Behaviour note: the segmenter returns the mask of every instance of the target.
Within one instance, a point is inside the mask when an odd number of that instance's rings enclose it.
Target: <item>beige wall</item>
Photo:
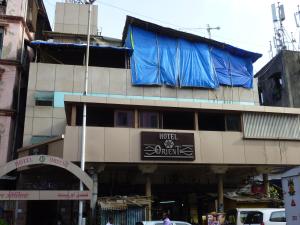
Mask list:
[[[224,103],[241,102],[251,102],[259,105],[256,82],[253,89],[248,89],[236,87],[232,88],[222,86],[214,90],[190,88],[170,88],[165,86],[157,87],[142,87],[132,86],[131,81],[131,71],[127,69],[107,68],[99,67],[90,67],[89,86],[88,93],[95,93],[130,96],[151,97],[171,98],[190,99],[202,99],[214,101],[224,101]],[[71,92],[78,92],[82,93],[84,90],[84,79],[85,67],[81,66],[54,64],[35,63],[30,63],[29,90]]]
[[[86,4],[61,3],[58,2],[56,3],[55,18],[55,24],[54,31],[57,32],[63,33],[80,34],[87,34],[88,22],[88,10],[89,6]],[[93,5],[91,19],[91,34],[96,36],[97,32],[98,13],[98,9],[97,5]]]
[[[35,98],[34,100],[35,91],[50,91],[76,93],[82,93],[84,90],[84,79],[85,67],[81,66],[54,64],[37,63],[31,63],[30,67],[27,100],[25,125],[23,146],[29,145],[32,136],[55,136],[63,134],[65,130],[66,121],[64,108],[58,108],[46,106],[35,106]],[[185,89],[164,87],[137,87],[131,85],[131,71],[128,69],[123,69],[96,67],[90,67],[89,86],[88,92],[92,93],[110,95],[119,95],[126,96],[130,98],[131,96],[159,98],[180,98],[181,100],[188,99],[200,99],[208,100],[212,102],[220,101],[224,101],[225,105],[233,101],[240,102],[254,102],[258,104],[257,92],[255,88],[252,90],[241,88],[220,87],[218,90],[198,89],[189,88]],[[178,101],[178,107],[189,107],[190,102]],[[129,100],[114,98],[115,105],[121,100],[132,104]],[[221,110],[220,104],[210,104],[210,107],[214,105]],[[167,106],[166,102],[161,102],[161,106]],[[137,103],[140,99],[133,99]],[[177,101],[171,101],[172,104]],[[231,107],[232,103],[227,105]]]
[[[252,164],[261,165],[265,164],[274,165],[295,165],[300,164],[299,141],[276,141],[254,140],[244,140],[240,132],[193,131],[176,131],[179,132],[187,132],[194,133],[195,143],[196,160],[192,162],[172,161],[169,163],[214,164]],[[87,127],[87,135],[86,158],[86,162],[116,162],[139,163],[166,163],[166,161],[141,161],[140,138],[140,131],[162,131],[160,130],[125,128]],[[81,128],[77,127],[67,126],[64,141],[64,148],[63,159],[73,161],[79,161],[80,157],[81,135]],[[165,133],[169,130],[163,130]]]

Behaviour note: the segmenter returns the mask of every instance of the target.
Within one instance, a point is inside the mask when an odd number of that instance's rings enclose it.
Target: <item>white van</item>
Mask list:
[[[228,225],[286,225],[285,209],[283,208],[235,208],[237,209],[228,210],[226,213],[226,220]]]

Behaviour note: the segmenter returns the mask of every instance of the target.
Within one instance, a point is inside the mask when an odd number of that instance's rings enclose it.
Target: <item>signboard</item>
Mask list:
[[[155,132],[141,132],[141,152],[142,160],[188,160],[190,161],[195,160],[194,137],[194,133],[189,133]]]
[[[286,211],[286,221],[288,225],[299,225],[300,223],[300,176],[298,175],[296,176],[286,177],[282,178],[282,185],[283,191],[284,203]]]
[[[0,200],[52,200],[90,200],[91,198],[91,192],[89,191],[37,191],[31,190],[27,191],[21,190],[18,190],[14,191],[0,191]]]
[[[79,167],[73,163],[65,160],[64,159],[53,156],[45,155],[30,155],[32,156],[28,156],[17,159],[9,162],[2,166],[0,166],[0,177],[1,177],[16,169],[17,169],[28,166],[41,164],[50,165],[62,168],[68,171],[74,175],[78,178],[86,185],[89,190],[93,190],[93,182],[89,175],[82,171],[80,167]]]

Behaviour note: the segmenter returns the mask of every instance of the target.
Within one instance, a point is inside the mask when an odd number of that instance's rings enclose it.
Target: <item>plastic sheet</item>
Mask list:
[[[260,55],[256,53],[252,53],[232,46],[222,49],[213,46],[208,43],[196,42],[188,41],[182,38],[169,37],[142,29],[131,25],[128,30],[127,37],[125,41],[125,46],[134,50],[131,56],[132,82],[135,85],[163,85],[189,87],[216,88],[220,85],[225,85],[252,88],[253,84],[253,68],[252,64]]]
[[[198,43],[194,43],[179,39],[180,59],[179,57],[180,73],[179,77],[180,81],[180,85],[184,87],[198,87],[215,88],[219,85],[216,79],[215,79],[213,67],[210,56],[209,48],[207,44]]]
[[[248,88],[252,88],[253,84],[253,69],[251,59],[247,58],[243,58],[235,56],[230,53],[216,48],[212,48],[211,53],[215,70],[219,83],[225,85],[234,86],[238,86]]]

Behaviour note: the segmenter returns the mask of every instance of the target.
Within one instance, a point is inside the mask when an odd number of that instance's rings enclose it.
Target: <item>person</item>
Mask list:
[[[109,216],[108,221],[106,225],[113,225],[113,220],[111,216],[110,218]]]
[[[4,216],[4,210],[2,209],[0,209],[0,225],[8,225],[8,224],[5,219]]]
[[[172,225],[171,220],[170,222],[169,216],[167,212],[164,212],[163,215],[163,225]]]

